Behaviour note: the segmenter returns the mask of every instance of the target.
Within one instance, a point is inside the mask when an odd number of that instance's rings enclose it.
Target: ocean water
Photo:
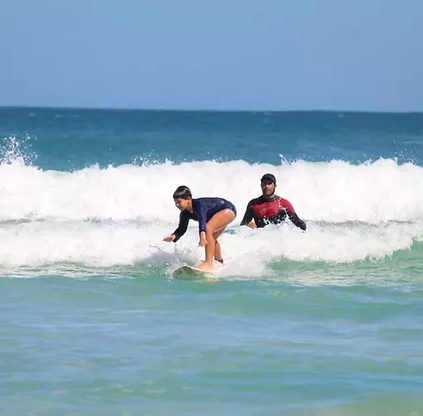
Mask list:
[[[0,108],[0,415],[252,415],[339,416],[366,415],[423,416],[423,114],[379,114],[326,112],[242,113],[90,110],[25,108]],[[188,184],[195,196],[222,196],[234,202],[239,214],[221,238],[225,263],[212,279],[187,281],[172,278],[172,272],[182,264],[199,262],[205,254],[198,246],[197,223],[191,223],[186,235],[175,245],[161,240],[176,228],[179,213],[171,199],[175,187]],[[238,226],[249,200],[260,195],[260,177],[269,171],[278,178],[277,193],[290,201],[309,228],[303,233],[291,223],[254,230]]]

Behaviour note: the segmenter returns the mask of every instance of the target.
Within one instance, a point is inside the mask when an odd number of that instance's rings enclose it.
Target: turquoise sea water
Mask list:
[[[189,414],[300,415],[423,415],[423,114],[297,113],[224,113],[7,108],[0,109],[0,198],[0,415],[185,415]],[[221,239],[225,263],[212,280],[185,281],[172,279],[172,271],[182,264],[202,260],[195,222],[176,246],[160,241],[177,226],[178,213],[170,195],[181,183],[190,186],[195,196],[222,196],[234,202],[240,214]],[[290,223],[255,231],[238,226],[247,202],[260,194],[259,178],[268,171],[278,178],[278,194],[290,200],[309,227],[304,234]]]

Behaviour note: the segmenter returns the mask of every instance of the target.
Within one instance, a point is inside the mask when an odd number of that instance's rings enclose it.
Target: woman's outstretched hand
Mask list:
[[[163,241],[168,242],[173,242],[175,239],[175,235],[171,234],[173,235],[168,236],[163,239]]]

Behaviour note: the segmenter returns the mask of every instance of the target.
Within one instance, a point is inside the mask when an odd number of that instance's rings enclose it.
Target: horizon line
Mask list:
[[[163,112],[174,112],[223,113],[332,113],[381,114],[422,114],[423,110],[405,110],[401,111],[377,110],[355,110],[333,109],[304,109],[276,110],[272,109],[266,110],[240,109],[205,109],[175,108],[171,107],[165,108],[156,108],[152,107],[148,108],[126,107],[105,107],[72,106],[62,106],[40,105],[6,105],[0,104],[0,109],[10,108],[13,109],[47,109],[51,110],[55,109],[60,110],[107,111],[140,111]]]

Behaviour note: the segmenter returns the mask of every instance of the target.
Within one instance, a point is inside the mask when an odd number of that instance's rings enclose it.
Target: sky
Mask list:
[[[215,0],[211,1],[195,0],[71,0],[0,0],[0,105],[117,108],[248,110],[265,110],[423,111],[423,1],[419,0]]]

